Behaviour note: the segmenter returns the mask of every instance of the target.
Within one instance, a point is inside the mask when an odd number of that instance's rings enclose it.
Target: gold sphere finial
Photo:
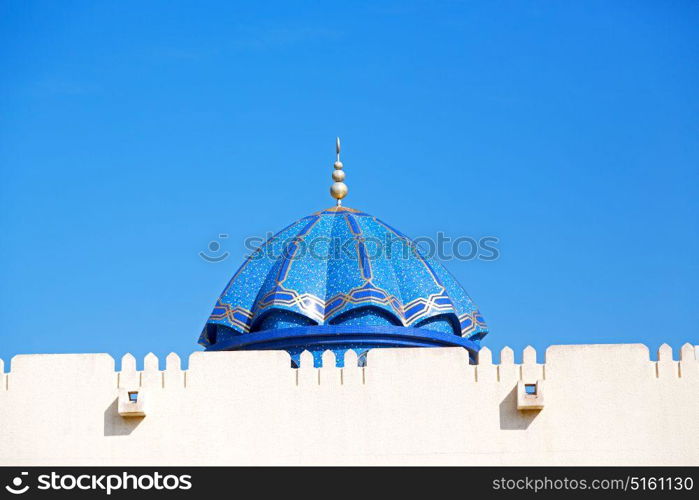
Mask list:
[[[342,205],[341,204],[341,199],[345,198],[348,193],[348,188],[346,184],[342,182],[336,182],[331,185],[330,191],[332,197],[338,200],[338,206]]]
[[[337,200],[337,206],[341,206],[341,200],[347,196],[348,192],[348,188],[346,184],[342,182],[345,178],[345,174],[343,170],[344,165],[340,160],[341,145],[340,138],[336,137],[336,160],[334,164],[334,170],[332,176],[334,182],[330,189],[331,196]]]

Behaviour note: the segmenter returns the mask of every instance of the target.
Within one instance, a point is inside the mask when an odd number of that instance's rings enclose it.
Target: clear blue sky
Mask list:
[[[554,343],[644,342],[654,352],[660,344],[699,343],[699,30],[699,3],[691,1],[336,2],[2,1],[0,6],[0,356],[6,360],[18,353],[108,352],[112,355],[190,353],[217,296],[244,257],[243,238],[277,230],[298,218],[333,204],[328,195],[335,135],[341,135],[350,194],[345,205],[371,212],[409,235],[498,236],[502,256],[495,262],[445,262],[478,303],[492,331],[483,343],[496,350],[508,344],[518,351],[529,343],[541,350]],[[220,232],[230,235],[221,248],[232,255],[220,264],[206,263],[198,255]]]

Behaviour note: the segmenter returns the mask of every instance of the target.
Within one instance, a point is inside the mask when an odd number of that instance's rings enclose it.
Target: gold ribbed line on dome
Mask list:
[[[348,193],[348,186],[343,182],[345,178],[345,173],[343,169],[343,164],[340,160],[341,145],[339,136],[336,139],[336,160],[334,164],[334,170],[332,174],[332,178],[334,182],[330,188],[330,193],[333,198],[337,200],[337,207],[341,206],[341,200],[346,197]]]

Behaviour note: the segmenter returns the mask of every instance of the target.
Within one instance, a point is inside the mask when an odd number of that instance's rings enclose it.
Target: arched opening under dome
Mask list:
[[[437,331],[449,334],[449,333],[460,336],[460,328],[458,318],[453,314],[442,314],[422,320],[415,325],[416,328],[424,328],[424,329]]]
[[[261,331],[285,328],[309,326],[317,326],[317,322],[305,316],[295,312],[279,308],[273,308],[264,312],[254,321],[250,331],[252,333]]]
[[[352,309],[337,316],[328,323],[334,325],[340,325],[391,326],[403,326],[401,322],[397,316],[375,306],[369,305]]]

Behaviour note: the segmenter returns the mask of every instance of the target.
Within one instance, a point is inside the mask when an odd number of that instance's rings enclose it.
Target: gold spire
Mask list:
[[[340,138],[336,137],[336,160],[334,164],[334,170],[332,174],[333,183],[330,189],[331,196],[337,200],[337,206],[341,206],[341,200],[346,197],[348,193],[348,186],[343,182],[345,178],[345,174],[343,170],[343,164],[340,160],[341,145],[340,144]]]

